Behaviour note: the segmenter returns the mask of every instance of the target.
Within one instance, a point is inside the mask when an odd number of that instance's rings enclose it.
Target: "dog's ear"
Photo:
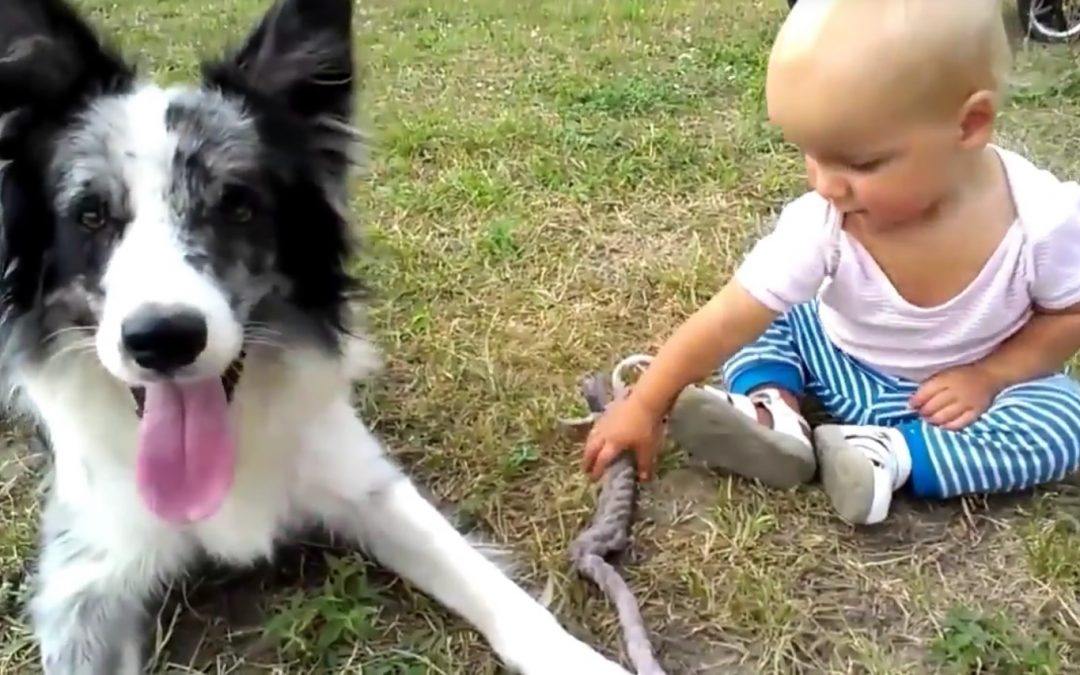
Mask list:
[[[284,107],[291,113],[305,120],[329,117],[348,124],[352,111],[354,69],[351,31],[353,0],[277,0],[257,25],[241,47],[221,61],[204,65],[204,76],[208,83]]]
[[[62,111],[66,106],[92,94],[123,86],[133,79],[134,71],[118,54],[103,44],[74,8],[62,0],[1,0],[0,5],[0,114],[23,108],[28,115]]]
[[[205,85],[242,100],[254,118],[268,152],[267,164],[282,181],[280,201],[275,211],[277,227],[277,265],[284,276],[292,280],[291,303],[312,316],[332,334],[343,330],[344,298],[351,284],[344,264],[348,248],[345,193],[347,168],[356,161],[358,135],[353,129],[354,66],[352,40],[353,0],[276,0],[240,47],[220,60],[202,65]]]

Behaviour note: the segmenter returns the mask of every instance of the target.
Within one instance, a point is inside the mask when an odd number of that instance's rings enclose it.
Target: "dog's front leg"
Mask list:
[[[384,456],[382,446],[346,404],[330,412],[312,443],[309,469],[316,469],[320,477],[306,486],[303,500],[310,505],[318,505],[319,515],[331,529],[353,537],[383,565],[403,577],[475,626],[510,669],[530,675],[565,675],[580,673],[594,675],[626,675],[626,671],[565,631],[550,612],[531,597],[469,543]]]
[[[86,529],[64,509],[54,504],[46,509],[42,531],[43,545],[29,609],[45,675],[136,675],[143,672],[145,661],[142,647],[146,599],[164,570],[159,568],[165,561],[179,562],[178,551],[158,550],[159,556],[140,550],[140,538],[134,536],[123,550],[111,549]]]

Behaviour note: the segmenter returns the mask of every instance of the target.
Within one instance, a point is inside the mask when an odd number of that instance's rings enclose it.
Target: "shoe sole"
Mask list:
[[[814,430],[814,444],[823,488],[837,514],[846,521],[853,524],[867,524],[874,500],[875,475],[873,464],[857,450],[851,448],[845,439],[841,429],[819,427]]]
[[[817,466],[812,447],[785,433],[775,431],[758,423],[714,395],[695,387],[688,387],[680,394],[669,418],[668,427],[671,438],[694,458],[709,467],[753,479],[775,488],[789,488],[806,483],[813,479]]]

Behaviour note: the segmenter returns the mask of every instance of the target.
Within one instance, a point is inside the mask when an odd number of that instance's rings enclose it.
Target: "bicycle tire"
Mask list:
[[[1022,33],[1031,40],[1043,43],[1055,43],[1068,42],[1070,38],[1061,36],[1049,35],[1041,31],[1030,20],[1033,4],[1035,8],[1035,17],[1038,22],[1054,31],[1063,32],[1069,29],[1064,12],[1062,0],[1017,0],[1017,13]]]

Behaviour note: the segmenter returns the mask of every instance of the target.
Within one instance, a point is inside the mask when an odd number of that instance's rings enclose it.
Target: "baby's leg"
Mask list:
[[[893,491],[906,484],[916,497],[944,499],[964,494],[980,494],[1021,490],[1059,479],[1080,468],[1080,384],[1063,374],[1010,387],[999,395],[990,410],[966,428],[956,432],[932,426],[916,416],[895,425],[825,425],[814,431],[824,487],[839,515],[852,523],[877,523],[887,515]]]
[[[669,418],[669,430],[672,438],[695,459],[712,468],[759,480],[772,487],[787,488],[810,481],[816,472],[816,462],[810,442],[810,429],[799,410],[798,399],[803,393],[803,367],[791,326],[792,314],[803,310],[797,308],[774,322],[761,338],[740,351],[724,368],[725,379],[734,385],[727,391],[711,386],[690,386],[679,395]]]

